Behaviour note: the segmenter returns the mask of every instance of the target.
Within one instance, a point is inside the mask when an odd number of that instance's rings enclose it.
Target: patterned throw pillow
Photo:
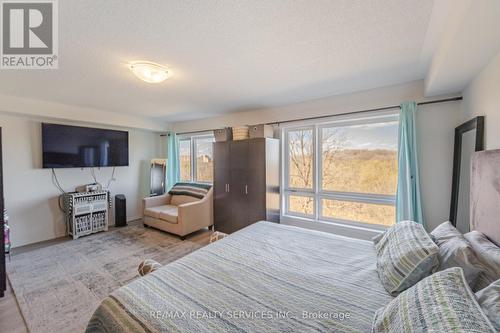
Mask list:
[[[408,221],[401,221],[386,231],[382,238],[374,245],[377,253],[377,272],[384,287],[392,296],[396,296],[404,290],[412,286],[423,278],[433,273],[439,267],[439,259],[438,257],[439,249],[422,226],[416,222]]]
[[[141,276],[147,275],[148,274],[162,267],[162,265],[154,260],[150,259],[145,259],[145,260],[141,262],[138,268],[138,271]]]
[[[434,274],[424,279],[411,288],[403,292],[386,306],[378,310],[375,315],[372,326],[372,333],[429,332],[451,332],[478,333],[495,332],[493,326],[480,307],[466,281],[461,268],[455,267]]]

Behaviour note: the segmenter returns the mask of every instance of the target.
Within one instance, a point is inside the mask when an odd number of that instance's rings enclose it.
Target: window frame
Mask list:
[[[312,218],[316,219],[318,212],[318,208],[316,196],[317,181],[316,168],[316,159],[314,158],[315,154],[316,130],[314,125],[303,125],[305,126],[289,127],[283,128],[283,138],[282,142],[285,142],[284,147],[284,156],[286,157],[283,164],[284,188],[282,199],[284,203],[284,210],[285,214],[292,216],[311,219]],[[302,130],[312,130],[312,142],[313,146],[312,151],[313,155],[312,172],[312,189],[290,187],[290,178],[289,174],[290,168],[290,156],[289,133]],[[299,196],[312,197],[314,201],[313,204],[313,215],[299,213],[290,211],[289,206],[289,196]]]
[[[335,116],[320,122],[316,122],[310,121],[288,125],[283,127],[281,132],[282,142],[282,180],[283,188],[281,192],[282,210],[281,216],[288,217],[306,219],[317,221],[339,224],[350,227],[360,227],[377,230],[385,230],[387,226],[359,221],[346,220],[322,216],[323,199],[385,205],[391,206],[395,206],[396,199],[396,195],[391,195],[371,193],[345,192],[340,191],[324,190],[322,180],[322,154],[323,150],[322,135],[322,130],[326,128],[373,124],[378,123],[399,121],[399,113],[395,110],[360,117],[346,116]],[[303,189],[290,187],[289,182],[290,158],[289,133],[295,131],[313,129],[313,185],[312,189]],[[289,208],[289,195],[308,196],[314,197],[314,216],[300,213],[291,212]]]
[[[178,150],[179,154],[179,160],[180,158],[180,141],[190,141],[190,180],[187,182],[193,182],[205,184],[213,184],[213,178],[211,182],[202,181],[198,181],[197,176],[197,154],[196,156],[197,142],[199,140],[206,139],[208,138],[213,140],[212,143],[215,142],[215,138],[213,134],[209,133],[205,134],[180,136],[178,140],[179,144]],[[212,156],[213,154],[213,145],[212,147]]]

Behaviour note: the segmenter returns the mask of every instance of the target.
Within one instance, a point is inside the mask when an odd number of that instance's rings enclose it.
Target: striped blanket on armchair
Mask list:
[[[194,183],[180,182],[176,183],[168,193],[172,195],[185,195],[200,199],[204,198],[207,193],[211,189],[212,185],[199,183]]]

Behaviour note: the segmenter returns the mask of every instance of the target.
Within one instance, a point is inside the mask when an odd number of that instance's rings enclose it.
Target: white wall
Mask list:
[[[162,121],[135,115],[113,112],[105,110],[65,104],[54,102],[19,97],[0,94],[0,112],[27,117],[42,117],[62,121],[69,120],[91,124],[98,124],[112,126],[117,126],[155,131],[163,131],[171,126]]]
[[[65,226],[62,213],[58,207],[58,191],[51,181],[51,169],[41,169],[41,132],[40,119],[0,114],[0,124],[2,128],[3,170],[5,204],[10,218],[12,241],[14,247],[63,236],[65,232]],[[160,138],[158,133],[133,129],[129,133],[129,167],[116,167],[115,175],[116,181],[111,183],[111,189],[112,195],[120,193],[125,194],[127,201],[127,217],[129,221],[141,217],[140,209],[142,197],[149,194],[149,159],[156,157],[163,157]],[[94,182],[88,169],[58,169],[56,173],[63,188],[67,191],[73,191],[76,186]],[[106,183],[111,175],[112,168],[103,168],[95,171],[99,182]],[[68,124],[79,124],[72,122],[58,122]],[[108,129],[113,127],[95,126]]]
[[[452,102],[422,106],[418,108],[417,119],[420,170],[421,182],[421,191],[423,211],[425,221],[428,231],[432,230],[441,223],[448,220],[451,197],[451,187],[453,164],[454,128],[460,123],[461,111],[461,102]]]
[[[429,230],[448,219],[450,201],[452,169],[454,128],[461,122],[461,102],[450,102],[419,107],[417,118],[419,133],[421,181],[424,216]],[[425,101],[423,80],[410,83],[370,90],[357,93],[336,96],[275,108],[235,113],[218,117],[194,121],[174,123],[172,128],[177,132],[209,129],[246,124],[254,124],[271,122],[323,115],[331,115],[353,111],[395,105],[408,100]],[[431,99],[438,99],[442,97],[438,96]],[[337,228],[336,232],[343,232]]]
[[[331,115],[365,109],[369,109],[394,105],[399,105],[401,101],[414,100],[424,100],[423,95],[424,81],[415,81],[408,83],[399,85],[380,88],[356,93],[333,96],[280,107],[233,113],[217,117],[205,119],[173,123],[172,127],[174,131],[179,132],[217,128],[225,126],[249,125],[288,120],[306,117],[317,116]]]
[[[466,121],[477,116],[485,115],[485,145],[486,149],[500,149],[500,52],[482,70],[471,82],[467,87],[463,93],[464,99],[463,116],[462,121]]]

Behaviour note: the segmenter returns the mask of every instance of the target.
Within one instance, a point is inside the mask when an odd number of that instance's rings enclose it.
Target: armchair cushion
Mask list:
[[[178,223],[178,207],[171,205],[166,205],[166,207],[160,212],[159,217],[160,219],[174,224]]]
[[[178,210],[177,206],[169,205],[161,205],[163,206],[150,207],[145,209],[144,211],[144,215],[150,217],[157,219],[160,219],[166,221],[170,223],[177,223],[178,221]]]
[[[160,205],[162,206],[157,206],[145,208],[144,213],[145,216],[148,216],[154,218],[160,218],[160,214],[163,210],[167,209],[169,205]]]

